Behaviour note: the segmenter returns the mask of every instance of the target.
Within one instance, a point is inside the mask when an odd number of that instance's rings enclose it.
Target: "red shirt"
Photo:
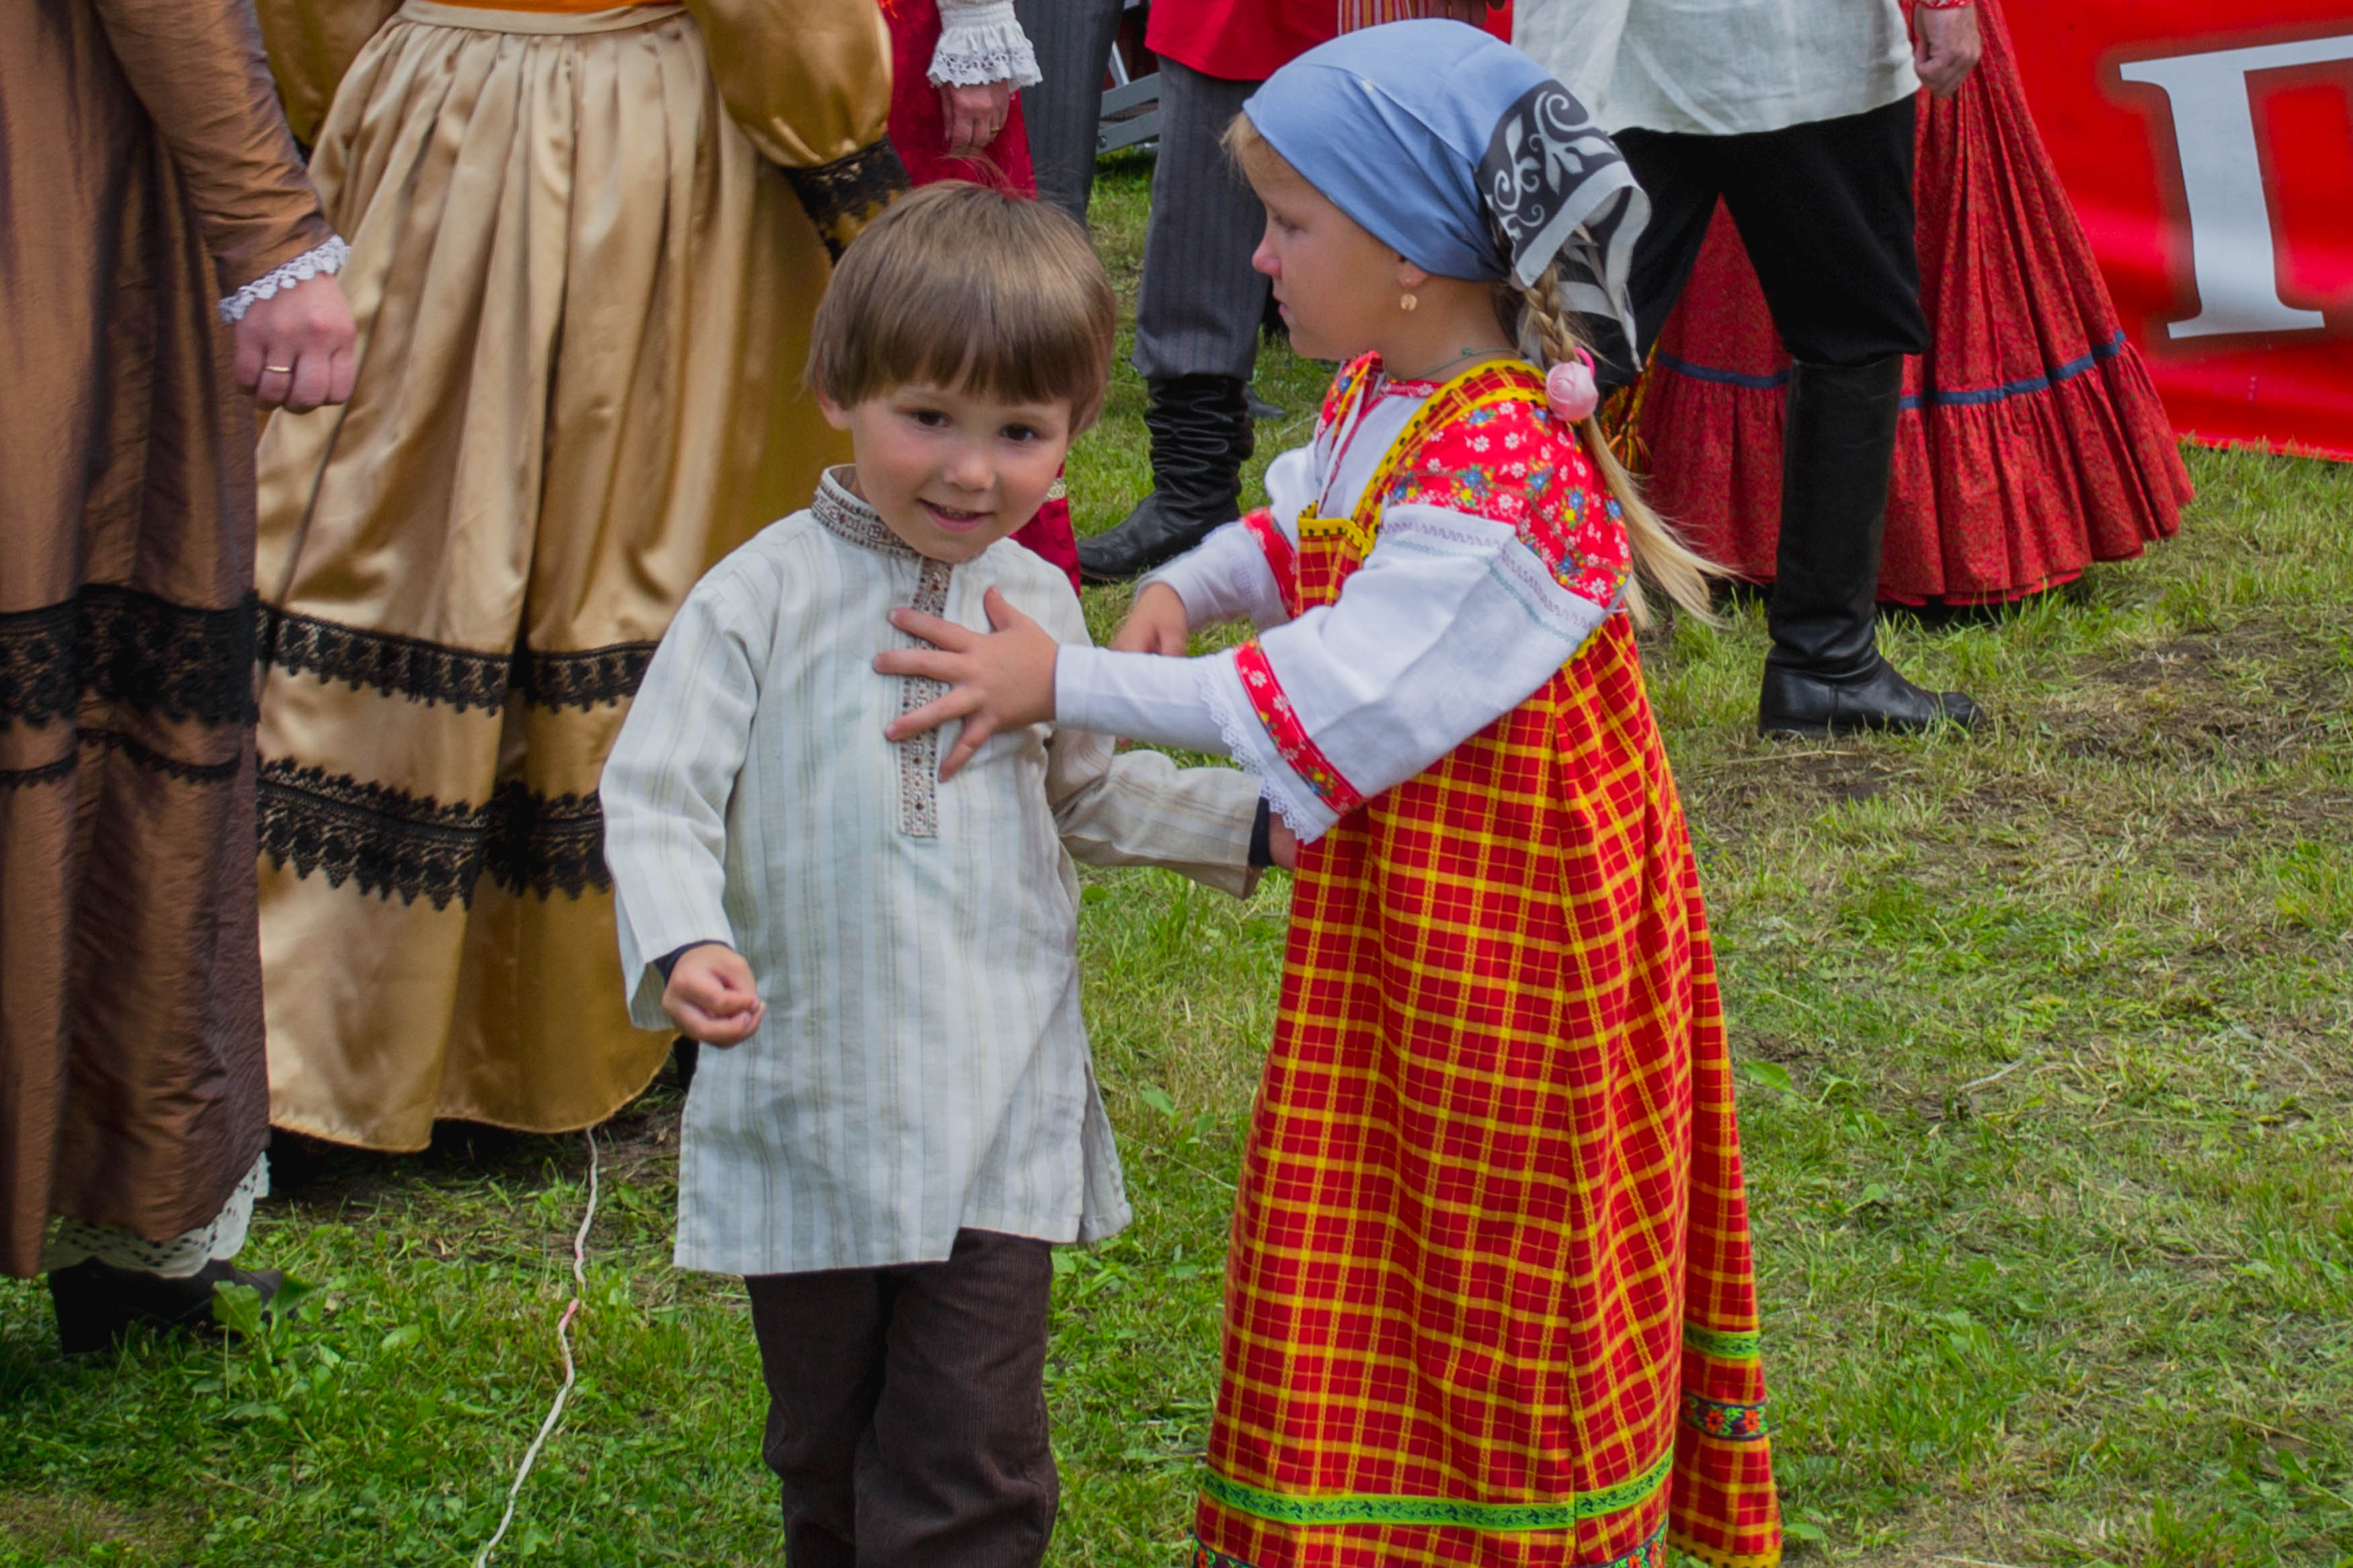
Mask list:
[[[1409,14],[1412,7],[1397,0],[1154,0],[1145,43],[1154,55],[1165,56],[1206,75],[1236,80],[1262,80],[1299,54],[1337,35],[1342,10],[1364,14],[1367,20]],[[1513,29],[1508,2],[1490,12],[1484,25],[1490,32],[1508,42]]]

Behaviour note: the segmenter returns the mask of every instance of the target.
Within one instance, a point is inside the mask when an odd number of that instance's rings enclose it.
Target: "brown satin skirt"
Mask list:
[[[599,1121],[641,1090],[666,1054],[668,1036],[634,1031],[625,1014],[596,791],[601,766],[657,639],[701,573],[765,523],[807,502],[821,467],[847,456],[798,385],[808,321],[828,274],[824,250],[786,183],[724,115],[694,26],[676,6],[559,16],[410,2],[354,62],[323,128],[312,167],[331,216],[353,247],[343,281],[362,329],[358,382],[348,406],[273,418],[262,438],[259,589],[268,609],[260,735],[260,901],[272,1121],[304,1133],[390,1151],[422,1148],[440,1116],[547,1132]]]
[[[0,365],[9,379],[0,407],[0,1274],[33,1275],[52,1213],[163,1240],[211,1221],[254,1163],[267,1134],[253,884],[251,406],[232,384],[228,335],[215,318],[219,285],[181,176],[110,48],[96,9],[77,0],[11,0],[0,19]]]

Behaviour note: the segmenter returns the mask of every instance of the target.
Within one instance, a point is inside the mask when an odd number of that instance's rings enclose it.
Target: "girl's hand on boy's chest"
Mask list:
[[[937,616],[903,608],[891,612],[891,624],[931,647],[887,650],[876,658],[874,668],[882,674],[923,677],[950,686],[948,693],[889,723],[885,737],[896,742],[956,720],[964,721],[961,732],[941,763],[940,778],[950,779],[992,735],[1054,719],[1054,673],[1060,646],[1050,632],[1012,605],[998,588],[990,587],[983,603],[994,632],[983,634]]]

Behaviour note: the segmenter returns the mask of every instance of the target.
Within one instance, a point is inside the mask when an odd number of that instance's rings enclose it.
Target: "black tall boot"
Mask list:
[[[1211,374],[1189,374],[1150,382],[1146,418],[1155,489],[1123,521],[1103,533],[1078,542],[1082,578],[1088,583],[1125,582],[1194,547],[1212,529],[1238,516],[1240,467],[1254,449],[1253,427],[1241,378]]]
[[[1974,701],[1958,692],[1931,693],[1910,683],[1880,655],[1875,641],[1875,604],[1903,373],[1902,357],[1891,356],[1859,367],[1794,364],[1787,397],[1779,543],[1767,622],[1773,645],[1766,659],[1758,721],[1760,734],[1828,735],[1863,730],[1917,730],[1947,721],[1972,727],[1981,716]]]
[[[143,1323],[161,1331],[210,1331],[216,1282],[250,1286],[267,1304],[284,1281],[280,1270],[247,1271],[223,1259],[213,1259],[193,1276],[168,1279],[148,1272],[122,1269],[92,1258],[47,1274],[62,1351],[69,1355],[90,1354],[117,1347],[132,1323]]]

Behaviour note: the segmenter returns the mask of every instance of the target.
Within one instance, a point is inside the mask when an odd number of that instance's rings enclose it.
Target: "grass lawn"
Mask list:
[[[2178,542],[1997,623],[1886,634],[1914,676],[1971,689],[1998,717],[1978,739],[1765,745],[1751,733],[1762,617],[1741,609],[1718,631],[1686,623],[1651,638],[1648,671],[1699,841],[1743,1084],[1779,1479],[1799,1563],[2353,1565],[2353,468],[2202,451],[2190,458],[2200,496]],[[450,1130],[430,1155],[312,1161],[263,1205],[249,1254],[319,1287],[301,1319],[239,1349],[138,1342],[116,1363],[61,1363],[38,1284],[0,1281],[0,1563],[384,1564],[471,1562],[559,1378],[553,1338],[587,1173],[584,1142]],[[1285,903],[1279,879],[1243,905],[1155,873],[1089,874],[1082,935],[1090,1018],[1139,1217],[1103,1249],[1061,1254],[1050,1384],[1066,1487],[1055,1564],[1175,1563],[1214,1389],[1220,1258],[1240,1134],[1271,1022]],[[668,1268],[677,1097],[659,1089],[607,1129],[576,1394],[499,1557],[571,1564],[776,1562],[774,1494],[756,1457],[762,1400],[741,1287]],[[1072,460],[1082,531],[1107,525],[1146,482],[1140,384],[1123,368],[1105,422]],[[1105,174],[1097,219],[1122,289],[1132,289],[1148,168],[1133,161]],[[1259,386],[1289,417],[1261,434],[1261,459],[1305,435],[1325,372],[1270,348]],[[1121,595],[1090,604],[1107,632]]]

